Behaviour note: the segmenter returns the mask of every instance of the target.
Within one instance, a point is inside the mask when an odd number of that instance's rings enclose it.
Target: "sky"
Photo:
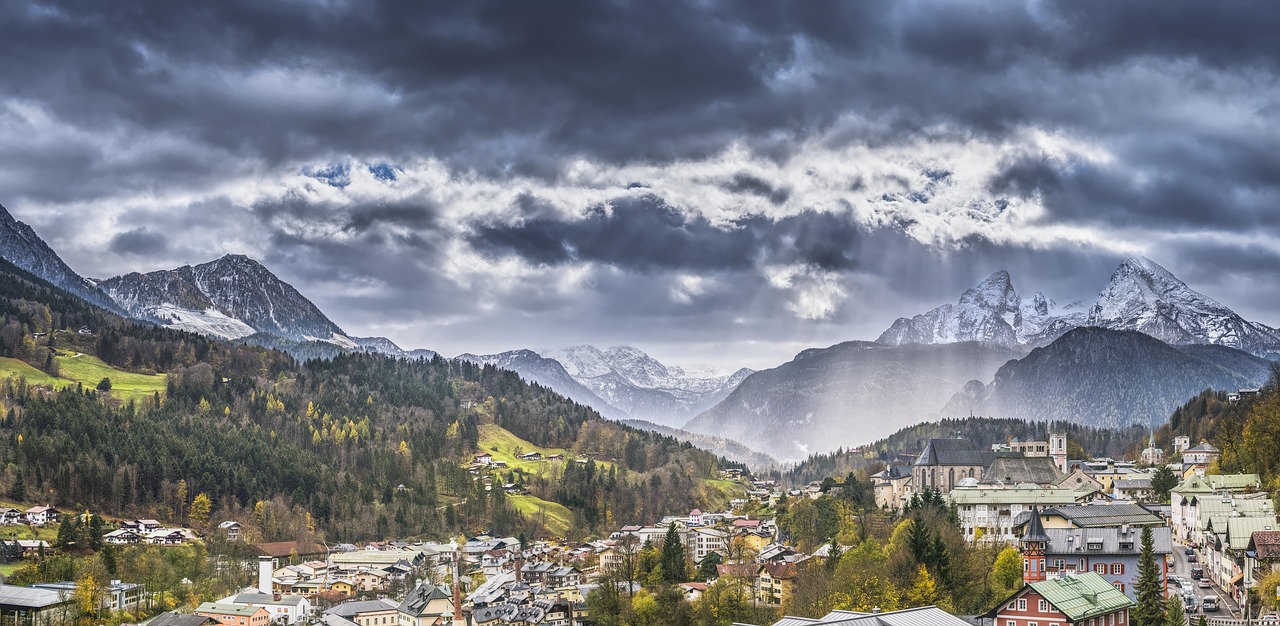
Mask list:
[[[876,337],[895,320],[956,300],[962,290],[1005,268],[1025,298],[1040,290],[1059,302],[1094,298],[1123,257],[1144,254],[1250,319],[1280,327],[1280,36],[1280,4],[1228,1],[1000,0],[755,1],[357,2],[343,0],[35,2],[0,1],[0,204],[31,225],[81,274],[98,277],[201,263],[229,253],[252,255],[311,299],[348,333],[453,353],[632,344],[668,362],[731,368],[776,366],[804,348]]]

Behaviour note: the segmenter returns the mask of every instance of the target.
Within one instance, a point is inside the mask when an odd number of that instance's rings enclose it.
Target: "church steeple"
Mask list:
[[[1045,569],[1045,556],[1049,540],[1041,521],[1037,506],[1033,505],[1030,514],[1030,519],[1025,531],[1020,540],[1020,546],[1024,562],[1024,583],[1031,583],[1047,580],[1047,573]]]

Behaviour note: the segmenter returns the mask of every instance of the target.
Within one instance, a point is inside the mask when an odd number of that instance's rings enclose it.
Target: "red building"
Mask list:
[[[1067,576],[1028,583],[984,616],[993,619],[996,626],[1129,626],[1129,609],[1136,604],[1103,577],[1093,572]]]

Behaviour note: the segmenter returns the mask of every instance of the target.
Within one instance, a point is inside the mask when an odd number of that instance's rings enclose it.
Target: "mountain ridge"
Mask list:
[[[61,258],[29,225],[14,218],[4,206],[0,204],[0,256],[17,267],[85,301],[118,315],[126,314],[112,298],[91,281],[72,270]]]

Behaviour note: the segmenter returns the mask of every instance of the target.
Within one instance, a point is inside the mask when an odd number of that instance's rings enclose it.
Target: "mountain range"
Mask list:
[[[1280,352],[1280,330],[1245,319],[1226,306],[1194,290],[1150,259],[1134,258],[1123,261],[1094,300],[1060,305],[1040,291],[1022,299],[1009,273],[1001,270],[962,294],[959,300],[893,323],[875,342],[855,341],[803,351],[788,363],[763,371],[740,370],[730,373],[688,370],[664,364],[637,348],[577,346],[541,352],[525,349],[488,355],[462,354],[458,358],[511,370],[608,417],[671,433],[740,458],[749,456],[737,442],[779,459],[798,459],[810,453],[860,445],[922,420],[971,414],[1113,426],[1160,421],[1180,402],[1206,388],[1228,389],[1261,385]],[[15,220],[0,206],[0,257],[92,304],[140,320],[213,337],[283,349],[300,358],[332,356],[344,351],[374,352],[398,358],[435,358],[437,353],[426,349],[405,350],[385,337],[351,337],[303,295],[249,256],[231,255],[197,265],[90,281],[78,275],[27,225]]]
[[[1242,318],[1229,308],[1197,292],[1150,259],[1132,258],[1121,263],[1091,306],[1079,301],[1061,307],[1041,292],[1024,301],[1018,294],[1007,271],[998,271],[961,295],[960,299],[915,316],[896,320],[875,342],[855,342],[800,353],[792,362],[749,376],[727,399],[687,423],[685,429],[756,443],[756,448],[782,459],[794,459],[812,452],[859,445],[911,424],[935,418],[973,414],[1037,420],[1059,419],[1097,426],[1149,425],[1165,419],[1181,402],[1207,388],[1228,389],[1259,386],[1268,378],[1271,360],[1280,357],[1280,331]]]

